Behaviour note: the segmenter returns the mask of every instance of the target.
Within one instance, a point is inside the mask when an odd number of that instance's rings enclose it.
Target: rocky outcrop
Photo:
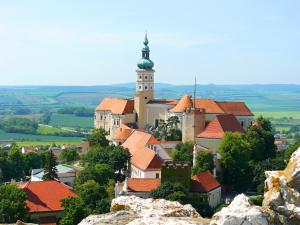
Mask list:
[[[228,207],[224,208],[213,216],[210,225],[274,225],[300,225],[300,152],[300,148],[293,153],[285,170],[281,171],[266,171],[265,189],[263,207],[255,206],[249,201],[248,197],[242,194],[237,196]]]
[[[266,171],[265,192],[264,197],[263,206],[269,208],[274,211],[277,224],[283,224],[300,225],[300,161],[300,148],[293,153],[285,170],[281,171]]]
[[[89,216],[82,221],[79,225],[102,225],[106,224],[115,225],[171,225],[182,225],[186,224],[197,225],[208,225],[209,221],[202,218],[197,212],[191,205],[183,205],[177,202],[169,201],[162,199],[143,199],[138,197],[132,196],[122,196],[112,200],[111,206],[111,213],[100,215],[93,215]]]
[[[210,225],[268,225],[272,224],[270,212],[269,212],[261,207],[253,205],[247,196],[243,194],[236,196],[229,206],[224,208],[213,216]]]

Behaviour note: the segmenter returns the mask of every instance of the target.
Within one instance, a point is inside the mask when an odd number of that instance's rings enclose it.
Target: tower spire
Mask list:
[[[144,42],[143,40],[144,47],[142,49],[142,58],[137,64],[139,69],[150,70],[152,70],[154,63],[151,61],[150,56],[150,49],[148,45],[149,43],[147,35],[147,33],[145,33]]]

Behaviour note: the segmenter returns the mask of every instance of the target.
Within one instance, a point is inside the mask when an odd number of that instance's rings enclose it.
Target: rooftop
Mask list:
[[[212,174],[210,171],[204,171],[206,172],[199,173],[199,174],[192,177],[191,184],[191,191],[193,192],[197,192],[206,193],[211,191],[221,186],[220,185],[220,184]]]
[[[112,114],[122,115],[123,114],[129,113],[133,113],[134,107],[134,100],[125,99],[115,98],[104,98],[102,101],[96,108],[97,111],[111,111]]]

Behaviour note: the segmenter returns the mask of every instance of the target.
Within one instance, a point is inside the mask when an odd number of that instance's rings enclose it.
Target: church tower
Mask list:
[[[148,101],[152,100],[154,97],[154,72],[153,68],[154,64],[150,59],[150,50],[148,46],[149,41],[148,43],[147,33],[145,36],[144,42],[144,46],[142,50],[142,56],[141,60],[137,63],[138,68],[136,71],[137,75],[136,88],[136,93],[134,99],[134,106],[137,116],[137,122],[138,128],[142,129],[145,127],[146,123],[146,109]]]

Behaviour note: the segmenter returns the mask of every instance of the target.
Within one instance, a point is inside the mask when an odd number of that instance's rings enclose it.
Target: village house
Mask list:
[[[27,195],[26,205],[31,221],[38,224],[48,224],[54,225],[58,224],[59,219],[62,218],[64,209],[61,204],[61,200],[68,197],[77,197],[77,194],[68,186],[64,184],[57,181],[40,181],[34,182],[30,181],[19,186]]]
[[[64,165],[60,164],[61,165],[57,165],[56,167],[58,178],[59,181],[69,186],[73,187],[76,176],[76,169],[73,167],[68,165]],[[30,181],[43,181],[44,171],[44,169],[32,169]]]

